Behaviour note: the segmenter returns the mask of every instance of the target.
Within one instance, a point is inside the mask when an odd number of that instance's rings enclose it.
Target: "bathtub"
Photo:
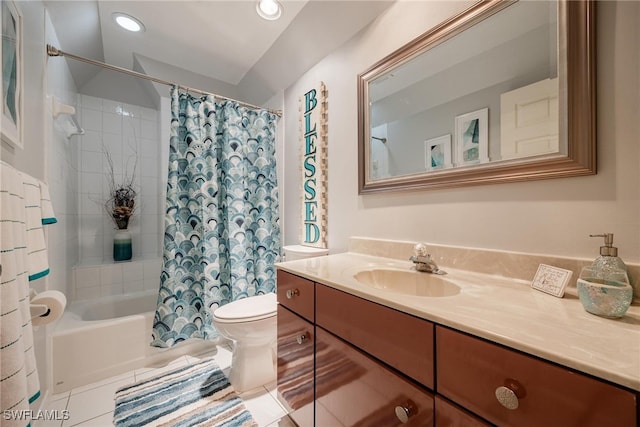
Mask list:
[[[188,340],[168,349],[163,349],[149,346],[157,295],[157,291],[146,291],[139,293],[106,297],[96,300],[74,302],[69,305],[53,331],[51,344],[53,381],[53,393],[58,393],[147,366],[152,367],[161,366],[184,354],[200,354],[210,351],[215,354],[215,342],[199,340]]]

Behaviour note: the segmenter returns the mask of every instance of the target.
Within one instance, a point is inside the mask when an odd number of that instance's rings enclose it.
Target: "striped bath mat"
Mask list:
[[[115,396],[114,423],[116,427],[153,426],[185,426],[256,427],[258,426],[222,371],[212,359],[206,359],[195,364],[179,368],[164,374],[119,389]]]

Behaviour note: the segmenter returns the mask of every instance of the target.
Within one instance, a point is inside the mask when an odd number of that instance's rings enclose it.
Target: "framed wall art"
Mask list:
[[[0,73],[2,78],[2,111],[0,128],[2,140],[15,147],[22,148],[23,144],[23,66],[22,43],[22,17],[16,3],[11,0],[3,0],[0,7],[0,16],[2,36],[2,42],[0,46],[0,55],[2,60]]]
[[[479,110],[456,116],[455,120],[456,156],[456,166],[462,166],[480,163],[484,163],[489,161],[488,150],[488,108],[484,108]]]
[[[426,140],[425,143],[425,166],[426,170],[432,170],[445,169],[453,166],[452,160],[451,141],[451,135],[447,134],[442,136]]]

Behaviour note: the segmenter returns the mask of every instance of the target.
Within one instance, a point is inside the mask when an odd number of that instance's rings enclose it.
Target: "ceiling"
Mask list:
[[[356,0],[352,1],[332,0],[279,0],[283,5],[282,17],[276,21],[266,21],[256,14],[256,0],[218,0],[198,1],[190,0],[120,1],[104,0],[58,1],[44,0],[60,43],[58,47],[64,51],[121,67],[146,72],[140,64],[153,64],[154,77],[175,81],[176,70],[185,70],[182,77],[187,80],[197,75],[202,78],[197,81],[210,87],[194,86],[205,90],[224,88],[221,95],[232,96],[240,93],[253,99],[243,99],[258,104],[266,102],[275,94],[289,86],[318,61],[347,41],[389,7],[394,0]],[[82,94],[85,86],[101,72],[100,68],[69,59],[68,64],[78,89]],[[119,28],[112,19],[113,12],[123,12],[136,17],[144,23],[146,31],[139,33],[131,33]],[[177,81],[188,86],[189,81]],[[203,83],[203,78],[209,80],[210,84]]]

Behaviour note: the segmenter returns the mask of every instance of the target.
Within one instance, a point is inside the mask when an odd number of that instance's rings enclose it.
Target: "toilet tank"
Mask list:
[[[284,256],[283,261],[289,261],[310,258],[327,255],[329,251],[328,249],[319,248],[301,245],[290,245],[283,247],[283,252]]]

